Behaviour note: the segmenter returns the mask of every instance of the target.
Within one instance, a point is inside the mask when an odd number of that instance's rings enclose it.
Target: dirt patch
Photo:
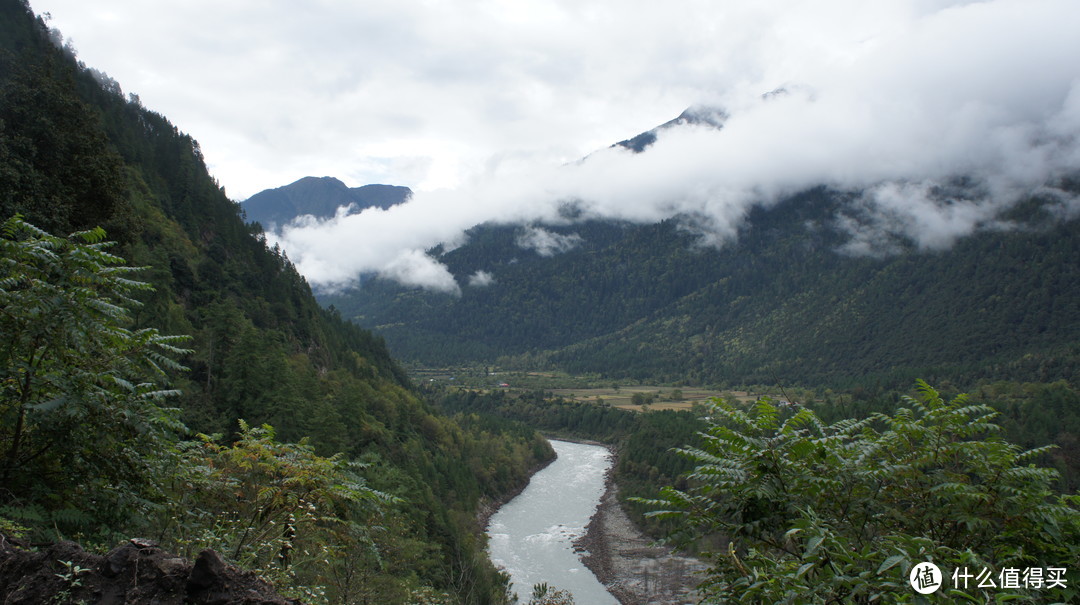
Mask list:
[[[283,598],[267,583],[252,573],[227,565],[217,553],[211,550],[204,550],[193,563],[163,550],[147,540],[133,539],[104,555],[90,554],[73,542],[59,542],[36,550],[0,534],[0,603],[13,605],[30,604],[92,603],[104,605],[116,605],[132,603],[223,605],[299,605],[299,601]]]
[[[575,547],[587,553],[582,558],[584,563],[623,605],[653,604],[658,605],[680,605],[698,602],[694,588],[702,579],[700,574],[706,569],[706,565],[696,559],[678,555],[668,548],[656,545],[634,525],[618,501],[618,489],[609,472],[606,491],[596,512],[586,528],[586,535],[575,542]]]

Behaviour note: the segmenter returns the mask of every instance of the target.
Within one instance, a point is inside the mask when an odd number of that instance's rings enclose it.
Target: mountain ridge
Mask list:
[[[818,186],[765,205],[752,205],[734,237],[718,246],[705,244],[691,216],[676,216],[651,225],[600,219],[519,225],[479,224],[466,232],[465,243],[448,251],[439,245],[428,252],[461,284],[460,295],[415,290],[373,276],[361,276],[361,287],[316,295],[344,316],[384,336],[395,356],[422,365],[501,363],[524,369],[543,368],[632,379],[741,384],[782,381],[845,386],[866,381],[901,386],[918,377],[976,380],[998,371],[1002,379],[1080,379],[1080,310],[1076,303],[1080,278],[1080,221],[1061,216],[1054,193],[1037,192],[994,219],[993,226],[955,239],[950,246],[928,245],[915,234],[883,232],[878,217],[863,204],[863,193]],[[646,155],[661,131],[687,125],[722,129],[727,114],[713,107],[691,107],[669,122],[613,145]],[[979,191],[969,179],[956,178],[926,193],[931,201],[945,205]],[[1077,181],[1065,179],[1055,190],[1071,196],[1080,192]]]
[[[615,143],[611,147],[622,147],[638,153],[643,152],[656,141],[661,132],[679,126],[690,125],[705,126],[717,129],[722,129],[728,115],[723,109],[705,105],[694,105],[686,109],[677,117],[656,127],[641,133],[633,137]]]
[[[304,215],[311,215],[317,218],[332,218],[340,207],[347,207],[350,214],[357,213],[369,207],[375,207],[385,209],[408,200],[412,193],[408,187],[379,184],[370,184],[351,188],[337,178],[327,176],[321,177],[307,176],[284,186],[260,191],[241,203],[247,220],[260,223],[266,230],[278,230],[295,218]]]
[[[915,375],[980,378],[996,367],[1006,379],[1076,379],[1078,352],[1069,348],[1080,335],[1080,313],[1073,284],[1080,283],[1080,223],[1039,224],[1041,201],[1033,199],[1026,226],[1009,231],[979,233],[963,238],[947,250],[920,250],[912,244],[898,253],[867,257],[842,252],[846,234],[828,222],[844,196],[820,187],[768,208],[754,209],[736,240],[720,249],[704,246],[674,218],[654,225],[599,223],[542,226],[553,233],[581,238],[576,248],[547,258],[516,245],[523,227],[484,225],[470,230],[468,243],[437,257],[462,284],[479,270],[491,276],[489,286],[464,286],[460,297],[408,289],[382,279],[369,280],[352,292],[317,295],[348,317],[384,336],[395,356],[424,365],[443,365],[459,360],[539,367],[646,380],[744,384],[779,380],[838,385],[866,379],[906,385]]]

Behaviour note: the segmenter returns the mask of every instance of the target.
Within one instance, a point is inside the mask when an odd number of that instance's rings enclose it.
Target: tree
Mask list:
[[[162,406],[165,399],[176,392],[163,388],[169,371],[182,368],[173,358],[189,352],[179,347],[186,337],[162,335],[153,329],[130,329],[128,309],[138,304],[131,296],[151,287],[128,276],[138,269],[123,265],[123,259],[109,253],[104,231],[97,228],[62,238],[53,236],[15,216],[0,226],[0,487],[0,512],[40,527],[53,527],[63,533],[113,527],[147,509],[159,495],[156,467],[183,428],[176,410]]]
[[[809,409],[800,409],[783,420],[781,410],[766,398],[746,410],[719,399],[711,406],[712,419],[700,445],[679,450],[698,466],[688,475],[688,489],[663,488],[660,498],[643,502],[660,508],[651,514],[678,520],[677,540],[708,540],[720,549],[707,554],[714,566],[701,588],[710,599],[750,602],[892,602],[917,597],[908,583],[908,571],[923,561],[935,562],[947,575],[957,569],[992,569],[994,577],[1009,570],[1072,566],[1080,559],[1080,497],[1053,493],[1056,471],[1027,464],[1048,448],[1024,450],[999,438],[992,407],[970,403],[964,394],[948,402],[922,381],[917,397],[908,397],[893,415],[877,414],[863,420],[845,420],[826,426]],[[1064,587],[1000,589],[993,597],[1000,600],[1010,596],[1067,601],[1077,598],[1075,577]],[[961,598],[975,595],[951,584],[945,594]]]
[[[6,217],[18,212],[37,224],[55,232],[64,233],[97,225],[108,225],[113,237],[130,229],[132,220],[117,220],[116,212],[126,204],[122,159],[111,147],[102,127],[99,115],[78,97],[73,76],[62,60],[49,54],[40,61],[17,61],[0,52],[0,176],[0,216]]]
[[[180,443],[180,467],[170,479],[170,502],[158,524],[162,538],[175,545],[180,554],[191,556],[205,548],[213,548],[244,568],[252,569],[305,600],[316,598],[319,586],[338,584],[339,567],[349,563],[351,551],[375,551],[370,522],[381,514],[381,505],[397,502],[395,498],[369,487],[358,473],[360,465],[346,459],[341,453],[328,457],[318,456],[306,439],[296,443],[277,442],[272,426],[251,427],[241,419],[235,442],[222,444],[220,435],[199,435],[197,441]]]

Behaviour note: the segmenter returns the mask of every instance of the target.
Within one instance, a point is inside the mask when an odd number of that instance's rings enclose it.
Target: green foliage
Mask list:
[[[1049,384],[996,382],[982,386],[976,392],[977,397],[991,405],[1001,413],[1000,420],[1004,433],[1009,440],[1022,446],[1031,448],[1045,444],[1052,444],[1057,446],[1039,458],[1038,462],[1051,465],[1062,474],[1060,489],[1066,492],[1080,491],[1080,390],[1064,381]]]
[[[9,516],[66,531],[94,532],[131,514],[132,509],[145,511],[158,492],[153,466],[161,451],[183,428],[176,411],[161,404],[176,392],[163,388],[168,372],[183,367],[173,359],[189,352],[179,347],[186,338],[162,335],[155,329],[130,329],[128,308],[137,305],[131,295],[151,287],[130,277],[135,268],[124,266],[121,258],[109,253],[101,228],[77,233],[67,238],[54,237],[14,216],[0,226],[0,387],[0,502]]]
[[[332,569],[342,562],[335,555],[354,549],[367,549],[373,546],[367,522],[379,515],[382,508],[396,500],[367,486],[358,473],[361,469],[342,455],[319,457],[305,440],[295,444],[278,442],[271,426],[250,427],[241,420],[237,440],[222,445],[219,436],[199,435],[199,441],[180,444],[177,462],[179,470],[169,486],[169,505],[156,524],[167,544],[173,544],[182,555],[192,557],[204,548],[216,549],[235,562],[308,599],[319,596],[332,581]]]
[[[493,273],[496,281],[487,287],[464,287],[460,297],[422,291],[375,279],[354,290],[324,297],[345,315],[384,334],[396,356],[426,365],[497,362],[525,369],[543,368],[662,382],[721,383],[774,383],[778,376],[787,382],[838,387],[885,385],[904,389],[918,376],[955,380],[1001,379],[1045,381],[1080,378],[1080,221],[1049,221],[1050,198],[1036,198],[1015,219],[1024,229],[973,235],[947,251],[929,252],[910,248],[888,256],[852,256],[838,251],[847,240],[835,217],[850,211],[850,194],[821,188],[796,195],[768,209],[754,209],[736,240],[718,250],[700,245],[700,238],[679,219],[651,225],[586,222],[544,228],[583,239],[575,249],[544,258],[516,244],[520,226],[484,225],[471,230],[468,243],[438,256],[462,284],[479,269]],[[934,347],[919,346],[932,338]]]
[[[172,357],[193,353],[178,347],[183,338],[162,336],[155,328],[131,329],[128,309],[139,305],[131,296],[150,287],[131,278],[132,268],[110,252],[100,228],[58,239],[14,216],[0,227],[0,326],[5,337],[0,426],[4,531],[58,532],[105,545],[123,532],[151,533],[189,557],[206,546],[219,550],[233,561],[275,580],[282,589],[308,600],[357,598],[400,603],[414,594],[454,593],[467,603],[497,602],[505,582],[482,554],[482,545],[472,532],[477,505],[523,485],[530,469],[552,454],[540,436],[522,426],[469,415],[453,420],[435,415],[414,395],[392,383],[361,380],[372,367],[357,355],[354,370],[337,368],[321,381],[307,356],[286,356],[280,346],[228,307],[218,307],[217,325],[236,324],[238,339],[222,338],[222,388],[236,407],[291,421],[290,431],[313,429],[327,447],[333,426],[341,427],[341,439],[378,462],[380,450],[391,462],[369,470],[387,492],[370,488],[343,452],[323,457],[310,440],[281,444],[270,427],[252,428],[241,420],[234,443],[203,435],[198,442],[178,443],[186,428],[177,420],[178,410],[161,407],[162,399],[176,392],[159,388],[169,370],[183,369]],[[245,364],[249,371],[263,370],[269,387],[254,390],[261,376],[228,377]],[[330,413],[327,419],[299,417],[303,412]],[[349,412],[350,425],[337,409]]]
[[[546,583],[540,583],[533,586],[533,590],[528,605],[574,605],[574,600],[572,594],[567,591],[550,586]]]
[[[122,159],[110,148],[108,140],[100,127],[100,117],[77,95],[71,70],[54,50],[38,60],[19,60],[0,49],[0,202],[0,216],[5,217],[20,213],[33,223],[55,233],[63,233],[103,225],[114,235],[124,230],[122,223],[111,220],[125,205]]]
[[[92,570],[80,566],[70,561],[62,561],[56,561],[62,566],[64,571],[53,574],[62,581],[63,585],[51,598],[49,602],[60,605],[72,602],[71,597],[72,590],[76,589],[82,585],[82,579],[79,577]]]
[[[877,414],[863,420],[848,419],[826,425],[808,408],[789,412],[764,399],[745,410],[720,399],[711,407],[712,418],[698,445],[679,450],[696,465],[686,489],[664,488],[659,499],[644,502],[657,509],[652,515],[674,519],[679,525],[678,541],[702,540],[720,547],[709,556],[713,566],[701,589],[714,601],[826,603],[841,602],[907,601],[915,596],[907,582],[908,570],[921,561],[933,561],[948,574],[957,567],[1017,568],[1074,566],[1080,555],[1080,499],[1052,493],[1057,472],[1028,463],[1045,448],[1024,450],[997,437],[996,411],[963,395],[947,401],[921,381],[917,397],[904,397],[904,406],[891,415]],[[1069,601],[1078,595],[1074,577],[1066,588],[1002,590],[993,596]]]
[[[538,463],[537,436],[461,427],[436,413],[412,391],[404,373],[388,353],[383,340],[318,307],[307,284],[279,248],[268,248],[257,225],[245,224],[242,210],[209,174],[197,142],[132,96],[125,97],[116,81],[77,62],[71,48],[59,49],[51,42],[57,36],[21,2],[0,0],[0,211],[21,212],[58,233],[104,227],[119,241],[109,252],[148,267],[140,276],[154,287],[126,292],[142,306],[125,305],[132,322],[118,325],[153,349],[163,333],[191,333],[190,353],[158,352],[191,368],[174,382],[181,421],[196,432],[233,435],[244,417],[254,426],[273,424],[281,441],[307,441],[317,456],[329,457],[336,452],[373,461],[365,473],[382,491],[410,499],[408,504],[391,504],[353,537],[368,546],[337,553],[335,560],[349,560],[354,568],[337,573],[340,586],[364,586],[359,598],[377,602],[406,602],[411,592],[449,593],[460,602],[483,603],[500,600],[504,582],[484,555],[474,522],[482,498],[496,498],[527,480],[528,470]],[[147,378],[117,374],[143,396],[118,400],[101,395],[98,409],[119,410],[139,401],[139,413],[156,406],[158,419],[132,412],[119,418],[98,414],[64,415],[79,408],[66,399],[47,398],[26,409],[5,396],[0,423],[0,457],[9,454],[14,434],[20,435],[17,452],[45,472],[36,476],[26,465],[5,472],[13,482],[0,482],[0,515],[14,523],[38,529],[55,527],[107,547],[113,533],[146,532],[145,519],[159,514],[162,487],[180,466],[170,447],[180,426],[175,412],[149,400]],[[505,468],[488,468],[478,458],[494,451]],[[34,424],[32,435],[17,426],[23,409]],[[141,435],[112,429],[125,423],[143,426]],[[67,351],[57,370],[86,350]],[[2,386],[9,392],[19,384],[8,380]],[[75,381],[58,371],[57,380]],[[53,452],[67,456],[52,463]]]

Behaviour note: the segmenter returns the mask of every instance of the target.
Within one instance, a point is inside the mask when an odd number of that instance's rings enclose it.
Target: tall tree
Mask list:
[[[180,347],[184,337],[162,335],[155,329],[130,329],[128,308],[138,304],[130,296],[151,286],[130,277],[138,269],[124,265],[121,258],[109,253],[100,228],[62,238],[50,235],[16,216],[4,222],[0,231],[0,486],[0,510],[10,516],[53,522],[61,530],[73,530],[99,524],[111,525],[143,506],[155,495],[155,462],[183,427],[175,410],[164,407],[164,399],[175,392],[163,388],[169,371],[181,368],[174,358],[188,352]]]

